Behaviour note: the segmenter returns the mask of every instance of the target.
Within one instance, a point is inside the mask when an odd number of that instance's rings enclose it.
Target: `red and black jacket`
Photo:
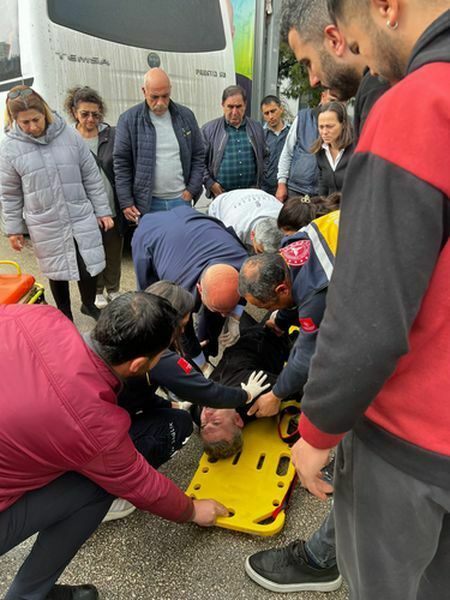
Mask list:
[[[448,219],[450,187],[450,170],[447,163],[450,140],[450,102],[448,95],[450,84],[450,11],[446,11],[424,32],[413,50],[406,77],[383,96],[371,111],[347,173],[343,191],[338,254],[327,298],[327,308],[321,327],[302,406],[300,432],[307,441],[317,448],[330,448],[351,429],[379,455],[399,468],[422,480],[450,488],[450,254]]]

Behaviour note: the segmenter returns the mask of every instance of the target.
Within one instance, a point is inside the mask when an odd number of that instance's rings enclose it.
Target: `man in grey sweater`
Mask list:
[[[198,199],[201,193],[204,164],[204,143],[195,117],[190,109],[175,103],[170,99],[171,83],[166,73],[160,68],[153,68],[146,73],[142,90],[145,98],[145,102],[131,108],[121,115],[118,122],[114,150],[114,166],[118,199],[125,218],[132,223],[136,223],[141,215],[162,210],[170,210],[178,206],[188,204]]]

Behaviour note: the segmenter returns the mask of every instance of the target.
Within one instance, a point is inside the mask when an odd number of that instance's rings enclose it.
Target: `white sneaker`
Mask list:
[[[105,298],[103,294],[97,294],[95,298],[95,306],[99,309],[101,309],[107,306],[108,303],[106,298]]]
[[[122,292],[118,291],[116,292],[112,292],[107,294],[108,301],[112,301],[118,297],[122,295]]]
[[[131,514],[136,508],[136,507],[125,499],[117,498],[113,502],[108,512],[103,519],[102,522],[106,522],[115,520],[123,518]]]

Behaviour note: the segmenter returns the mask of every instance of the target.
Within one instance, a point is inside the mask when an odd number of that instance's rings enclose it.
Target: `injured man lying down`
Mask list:
[[[268,376],[265,383],[269,383],[272,388],[289,355],[290,343],[288,336],[284,335],[280,337],[262,323],[256,323],[248,314],[244,313],[241,323],[241,337],[235,345],[226,349],[220,361],[211,374],[210,379],[223,385],[239,387],[241,383],[247,381],[251,373],[262,371]],[[256,417],[247,414],[251,404],[234,409],[212,408],[192,405],[190,409],[194,422],[199,426],[205,452],[212,458],[218,459],[232,456],[241,449],[243,441],[242,430],[244,425]]]

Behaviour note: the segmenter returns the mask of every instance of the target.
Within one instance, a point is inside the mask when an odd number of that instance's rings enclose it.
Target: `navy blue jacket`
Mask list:
[[[297,339],[290,353],[288,362],[279,376],[272,392],[281,399],[297,393],[301,393],[307,380],[311,359],[315,350],[318,331],[325,310],[328,285],[334,265],[335,257],[313,221],[306,229],[286,238],[284,247],[280,251],[289,267],[292,284],[292,294],[297,314],[300,331]],[[279,312],[276,318],[276,323],[281,329],[285,329],[292,324],[292,309]]]
[[[146,376],[127,379],[118,397],[118,403],[132,415],[150,410],[152,402],[156,395],[157,388],[160,386],[172,392],[177,396],[198,405],[216,408],[237,408],[244,405],[247,401],[247,393],[239,387],[229,387],[207,379],[199,372],[185,359],[171,350],[167,350],[163,355],[158,364],[150,371],[148,379]]]
[[[276,193],[278,183],[277,176],[279,159],[285,143],[290,128],[289,124],[285,126],[277,136],[269,127],[264,129],[265,139],[269,155],[268,156],[265,180],[263,187],[264,190],[273,195]]]
[[[153,188],[156,159],[155,153],[156,143],[156,132],[149,115],[148,105],[144,102],[129,109],[120,116],[117,124],[114,151],[114,166],[116,190],[120,206],[122,210],[133,205],[137,207],[142,214],[149,212]],[[180,156],[186,188],[192,195],[195,202],[201,194],[204,165],[204,145],[202,136],[193,112],[188,108],[170,101],[169,110],[172,118],[173,128],[180,147]]]
[[[248,254],[239,240],[216,219],[199,212],[188,206],[181,206],[170,211],[159,212],[144,216],[141,220],[132,239],[132,253],[138,288],[142,290],[155,281],[165,279],[176,283],[192,293],[198,299],[196,285],[205,268],[214,264],[228,264],[239,271]]]

